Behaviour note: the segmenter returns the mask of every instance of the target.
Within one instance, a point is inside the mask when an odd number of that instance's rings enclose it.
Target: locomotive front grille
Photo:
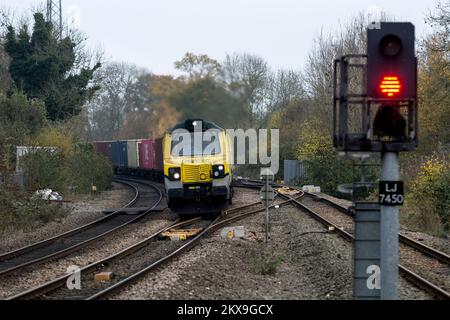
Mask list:
[[[197,183],[210,182],[211,180],[211,172],[212,168],[211,165],[203,164],[183,164],[182,167],[182,179],[183,183]]]

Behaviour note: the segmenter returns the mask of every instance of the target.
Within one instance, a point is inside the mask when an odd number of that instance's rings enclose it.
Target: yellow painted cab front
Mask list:
[[[232,195],[231,180],[232,182],[232,167],[230,164],[231,154],[230,141],[225,131],[213,123],[207,122],[200,120],[188,120],[183,123],[179,124],[173,129],[166,133],[164,140],[164,170],[166,193],[170,203],[179,199],[200,199],[208,197],[231,201]]]

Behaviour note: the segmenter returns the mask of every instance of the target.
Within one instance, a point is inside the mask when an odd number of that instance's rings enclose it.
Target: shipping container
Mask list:
[[[154,150],[155,160],[154,169],[159,171],[162,172],[163,172],[164,168],[164,164],[163,145],[163,138],[159,138],[161,139],[156,139],[154,145]]]
[[[111,144],[113,142],[107,141],[109,142],[94,142],[95,148],[97,152],[98,153],[104,155],[107,159],[111,159],[110,156],[111,150],[110,152]]]
[[[155,159],[154,144],[154,140],[149,139],[145,139],[140,141],[138,145],[139,155],[139,167],[142,169],[146,170],[150,170],[154,169]]]
[[[119,162],[119,144],[117,141],[113,141],[112,143],[111,141],[110,152],[110,159],[113,165],[113,166],[117,166],[117,165]]]
[[[127,149],[127,141],[116,141],[111,143],[111,149],[110,147],[111,155],[111,159],[114,166],[117,167],[123,168],[128,166]]]
[[[138,144],[139,144],[141,140],[128,140],[126,141],[127,145],[127,167],[135,169],[135,168],[139,168],[139,154]]]

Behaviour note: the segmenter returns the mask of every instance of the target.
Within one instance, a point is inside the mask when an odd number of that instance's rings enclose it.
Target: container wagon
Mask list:
[[[126,141],[127,145],[127,168],[130,169],[137,169],[140,167],[139,164],[139,151],[138,144],[139,144],[141,140],[128,140]]]
[[[101,142],[96,142],[94,143],[97,153],[101,154],[108,159],[110,159],[111,147],[112,142],[110,141],[105,141]]]
[[[126,173],[128,166],[127,143],[127,141],[116,141],[111,143],[110,154],[110,158],[114,168],[115,173],[122,174],[126,174]]]
[[[128,140],[103,142],[94,142],[95,149],[110,160],[115,174],[121,174],[135,176],[146,177],[154,181],[163,182],[163,154],[162,139],[152,140],[154,139],[136,139],[132,140]]]

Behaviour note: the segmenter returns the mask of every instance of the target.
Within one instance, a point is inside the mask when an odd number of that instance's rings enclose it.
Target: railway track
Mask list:
[[[134,196],[132,200],[123,207],[105,217],[62,234],[24,247],[20,249],[5,253],[0,255],[0,276],[4,276],[29,266],[66,256],[95,241],[100,239],[113,232],[140,219],[157,207],[161,201],[163,196],[161,190],[154,185],[148,183],[127,181],[122,179],[118,179],[114,181],[123,184],[131,188],[134,192]],[[144,212],[134,215],[121,214],[122,210],[135,206],[144,206],[148,206],[148,210]]]
[[[403,265],[399,264],[399,272],[405,279],[424,290],[435,297],[446,300],[450,299],[450,293],[440,286],[406,267]],[[414,250],[427,257],[435,260],[447,267],[450,267],[450,257],[445,253],[425,245],[400,233],[399,234],[399,241],[403,246],[403,248],[407,247]],[[345,240],[353,242],[354,238],[352,232],[346,230],[329,219],[328,219],[297,200],[291,201],[298,207],[306,211],[315,219],[325,226],[334,228],[338,235],[345,239]],[[354,212],[352,207],[346,207],[329,199],[305,192],[304,195],[323,202],[352,219],[351,224],[353,224],[353,220]],[[236,187],[246,187],[256,189],[261,188],[262,184],[260,181],[248,179],[241,179],[236,185]],[[280,196],[288,199],[289,197],[282,195]],[[279,187],[279,186],[280,185],[273,185]]]
[[[66,283],[71,275],[66,275],[10,298],[10,300],[35,299],[47,300],[80,299],[91,300],[105,298],[136,280],[143,275],[160,266],[199,243],[200,239],[209,233],[231,223],[265,210],[259,201],[248,205],[233,208],[224,211],[214,219],[207,221],[197,217],[189,220],[168,225],[142,241],[116,254],[81,269],[82,290],[71,290],[67,289]],[[197,226],[203,224],[202,231],[192,238],[184,242],[159,241],[161,233],[168,230],[192,225]],[[98,285],[93,280],[94,274],[103,271],[111,272],[117,276],[110,282]],[[271,208],[288,204],[292,200],[284,200],[273,204]]]
[[[445,264],[450,265],[450,256],[445,253],[428,246],[405,235],[399,233],[399,242],[416,250],[423,254],[435,259]],[[323,198],[313,194],[306,193],[306,195],[314,198],[329,205],[348,216],[352,218],[354,217],[354,213],[352,208],[343,206],[329,199]]]
[[[448,292],[440,286],[426,279],[422,276],[411,270],[403,265],[399,264],[399,270],[401,275],[410,282],[424,290],[433,296],[437,298],[446,300],[450,299],[450,293]],[[347,241],[352,242],[354,241],[354,237],[352,233],[345,230],[331,220],[326,218],[322,215],[318,213],[314,210],[297,200],[291,200],[295,205],[305,211],[313,218],[318,221],[326,227],[329,228],[329,227],[333,228],[336,233]],[[427,247],[423,252],[429,252]],[[290,198],[285,196],[281,195],[281,197]],[[422,248],[418,250],[424,249],[421,246],[416,246]],[[350,210],[345,209],[345,213]],[[342,212],[344,212],[344,208],[343,206]],[[435,251],[435,249],[429,248]],[[339,205],[335,203],[336,206]],[[434,256],[435,254],[431,255]]]

